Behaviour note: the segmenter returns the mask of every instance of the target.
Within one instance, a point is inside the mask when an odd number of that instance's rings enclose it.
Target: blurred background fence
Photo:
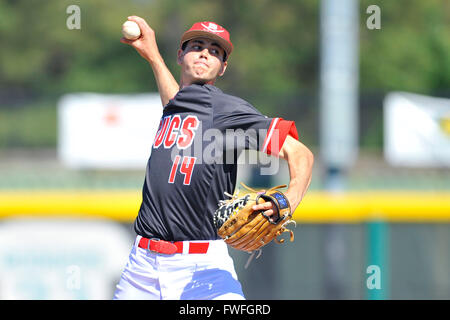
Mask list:
[[[58,150],[60,123],[58,105],[64,95],[73,93],[130,94],[156,92],[157,88],[150,67],[132,48],[119,42],[121,25],[128,15],[135,14],[144,17],[155,31],[162,55],[177,79],[176,53],[181,33],[198,20],[212,20],[229,28],[235,48],[225,75],[216,85],[225,91],[248,100],[265,114],[295,120],[301,139],[317,156],[310,190],[295,214],[297,222],[295,242],[279,247],[273,244],[264,249],[262,256],[244,269],[248,254],[231,250],[247,299],[450,299],[450,162],[442,162],[438,167],[394,165],[385,158],[385,98],[390,92],[399,91],[450,99],[450,2],[445,0],[355,1],[358,12],[358,43],[357,159],[344,173],[344,189],[336,193],[327,190],[327,165],[322,157],[320,137],[321,108],[320,95],[320,17],[322,1],[311,0],[257,1],[113,1],[109,0],[89,1],[16,1],[0,0],[0,295],[0,299],[20,298],[31,299],[109,299],[126,260],[133,236],[132,223],[139,207],[145,167],[129,169],[71,168],[62,161]],[[288,179],[287,168],[283,165],[276,176],[263,177],[251,166],[241,166],[240,180],[260,186]],[[116,242],[119,250],[90,247],[101,235]],[[80,28],[70,29],[67,23],[76,11],[67,11],[72,4],[80,8]],[[366,11],[372,4],[380,9],[380,28],[368,28],[374,11]],[[450,145],[450,115],[447,111],[442,127],[448,138],[445,153]],[[62,236],[55,229],[72,236],[56,250],[51,243]],[[102,283],[94,280],[106,265],[113,265]],[[42,252],[33,256],[30,245],[42,245]]]

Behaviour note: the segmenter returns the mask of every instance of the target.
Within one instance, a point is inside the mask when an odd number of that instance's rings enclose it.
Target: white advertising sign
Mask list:
[[[123,169],[141,169],[145,167],[151,151],[151,147],[162,115],[162,105],[159,94],[113,95],[88,93],[67,94],[60,99],[58,106],[58,154],[64,164],[72,168],[88,168]]]
[[[131,247],[132,241],[130,233],[118,224],[106,221],[84,221],[62,218],[58,220],[36,220],[24,219],[6,220],[0,224],[0,299],[31,300],[92,300],[112,299],[116,285],[125,266]]]
[[[438,98],[408,93],[396,92],[388,95],[384,102],[384,154],[387,161],[391,164],[397,166],[422,167],[450,167],[450,99]]]

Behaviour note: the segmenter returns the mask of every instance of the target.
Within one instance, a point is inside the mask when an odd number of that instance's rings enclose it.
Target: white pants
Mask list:
[[[218,299],[241,300],[245,299],[235,271],[233,261],[229,255],[227,245],[221,240],[210,240],[208,252],[204,254],[179,254],[167,255],[155,253],[138,247],[141,236],[137,236],[126,266],[116,287],[114,299],[144,299],[159,300],[163,299],[176,300],[188,300],[192,299],[201,300]]]

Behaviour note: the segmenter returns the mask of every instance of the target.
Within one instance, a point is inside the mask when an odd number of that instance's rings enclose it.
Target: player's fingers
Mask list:
[[[139,38],[135,40],[130,40],[125,38],[121,38],[120,41],[122,43],[127,44],[138,50],[140,49],[139,42],[140,38]]]
[[[275,211],[274,213],[274,210],[271,209],[264,212],[265,215],[270,217],[270,216],[274,215]]]
[[[134,40],[125,39],[127,38],[122,37],[120,40],[121,43],[123,43],[131,45],[133,41]]]
[[[128,20],[137,22],[138,21],[144,21],[145,23],[145,20],[141,17],[135,15],[132,15],[127,17],[128,19]]]
[[[268,201],[260,204],[258,204],[253,206],[252,209],[255,210],[267,210],[272,208],[273,206],[272,202]]]
[[[152,32],[153,31],[151,28],[144,19],[138,16],[129,16],[128,19],[129,21],[133,21],[137,23],[140,29],[142,34],[144,34],[148,32]]]

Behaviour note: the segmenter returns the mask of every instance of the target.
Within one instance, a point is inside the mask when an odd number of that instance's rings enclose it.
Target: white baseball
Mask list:
[[[137,23],[133,21],[126,21],[122,26],[122,33],[126,39],[133,40],[135,40],[140,37],[141,33],[140,29]]]

